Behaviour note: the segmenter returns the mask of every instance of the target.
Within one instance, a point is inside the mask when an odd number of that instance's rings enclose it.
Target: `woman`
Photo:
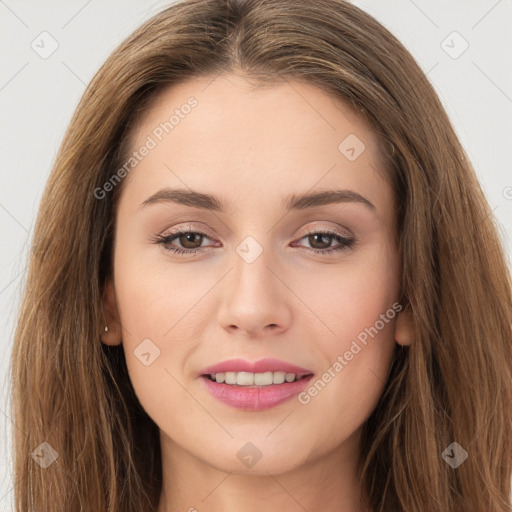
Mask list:
[[[491,214],[471,166],[431,85],[406,49],[373,18],[345,1],[192,0],[173,5],[148,21],[114,51],[87,88],[68,129],[41,203],[12,359],[16,510],[97,511],[253,510],[264,504],[267,510],[417,511],[511,511],[512,402],[511,282]]]

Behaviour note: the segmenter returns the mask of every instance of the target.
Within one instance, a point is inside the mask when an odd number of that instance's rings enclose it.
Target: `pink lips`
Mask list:
[[[200,375],[204,375],[214,373],[237,372],[261,373],[268,372],[275,372],[282,371],[288,373],[293,373],[299,376],[310,374],[312,373],[311,371],[277,359],[270,358],[266,358],[258,361],[252,362],[241,359],[234,359],[228,360],[201,370]]]
[[[200,373],[201,378],[210,394],[225,404],[239,409],[257,411],[267,409],[278,405],[288,400],[303,391],[313,376],[311,371],[276,359],[267,358],[254,362],[238,359],[229,360],[203,369]],[[265,386],[237,386],[214,382],[207,375],[214,373],[237,372],[262,373],[279,371],[293,373],[302,378],[293,382],[287,382]]]

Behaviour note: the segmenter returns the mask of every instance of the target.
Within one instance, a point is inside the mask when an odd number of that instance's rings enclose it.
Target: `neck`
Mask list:
[[[334,510],[338,512],[365,512],[359,499],[360,483],[356,468],[355,448],[359,444],[349,439],[337,450],[323,455],[285,472],[273,472],[260,469],[259,473],[255,473],[256,466],[250,472],[224,471],[194,456],[180,447],[161,432],[163,483],[158,512],[260,512],[264,510],[268,512],[303,512],[307,510]]]

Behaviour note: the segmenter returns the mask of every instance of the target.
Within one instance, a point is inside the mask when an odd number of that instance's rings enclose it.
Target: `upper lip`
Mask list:
[[[311,371],[287,362],[272,358],[266,358],[256,361],[250,361],[242,359],[230,359],[208,367],[201,370],[200,374],[205,375],[214,373],[237,372],[259,373],[272,372],[277,372],[281,371],[287,373],[293,373],[298,376],[302,376],[312,374]]]

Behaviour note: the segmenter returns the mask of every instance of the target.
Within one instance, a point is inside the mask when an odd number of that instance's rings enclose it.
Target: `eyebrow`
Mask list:
[[[375,207],[370,201],[361,195],[351,190],[331,190],[320,192],[288,195],[283,201],[283,206],[285,210],[301,210],[328,205],[342,203],[360,203],[375,212]],[[142,202],[139,208],[145,207],[152,204],[166,202],[171,202],[182,205],[219,212],[223,213],[227,211],[227,204],[217,197],[212,195],[191,190],[163,188]]]

